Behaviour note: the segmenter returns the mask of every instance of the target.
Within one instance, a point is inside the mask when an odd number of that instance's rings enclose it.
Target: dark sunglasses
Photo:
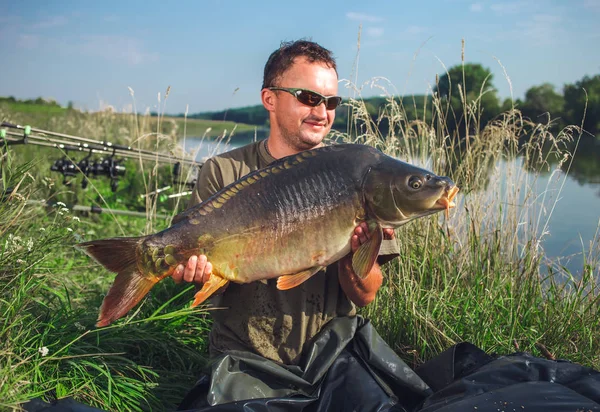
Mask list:
[[[315,107],[319,106],[324,101],[327,110],[333,110],[342,102],[342,98],[339,96],[324,96],[316,92],[307,89],[297,88],[269,87],[268,90],[278,90],[285,91],[293,95],[299,102],[303,104],[311,107]]]

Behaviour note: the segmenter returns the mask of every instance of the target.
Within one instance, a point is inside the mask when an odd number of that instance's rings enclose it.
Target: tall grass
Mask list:
[[[350,109],[355,120],[357,133],[336,135],[336,139],[371,144],[396,157],[450,176],[461,188],[456,209],[451,210],[448,220],[442,214],[415,221],[396,231],[401,255],[384,269],[386,280],[375,301],[363,310],[363,314],[371,319],[386,341],[409,361],[416,365],[460,341],[470,341],[490,352],[506,353],[517,350],[527,350],[542,356],[539,348],[546,347],[553,355],[600,368],[600,344],[599,287],[600,267],[598,237],[587,253],[587,259],[581,262],[582,276],[574,276],[563,268],[546,261],[541,241],[548,235],[548,223],[566,177],[551,179],[547,187],[541,187],[538,178],[540,171],[568,169],[579,134],[579,127],[569,127],[554,135],[549,127],[523,118],[517,109],[508,111],[480,129],[468,124],[477,122],[481,109],[476,101],[469,104],[463,100],[464,129],[453,132],[447,129],[447,117],[454,115],[446,100],[434,96],[431,109],[433,120],[407,119],[403,108],[391,95],[378,120],[372,120],[360,99],[349,101]],[[377,123],[384,120],[390,124],[389,130],[383,135]]]
[[[121,235],[142,235],[154,226],[166,226],[167,222],[157,221],[152,211],[146,221],[112,216],[77,217],[60,203],[53,208],[33,207],[27,201],[33,199],[64,199],[65,193],[75,199],[82,194],[78,187],[64,188],[48,172],[47,155],[39,161],[38,148],[18,147],[14,150],[4,147],[1,153],[0,222],[0,410],[17,409],[25,402],[36,397],[48,400],[70,396],[82,402],[108,410],[152,410],[173,409],[200,374],[205,361],[208,320],[203,309],[189,309],[189,298],[192,287],[165,282],[157,287],[139,308],[124,321],[110,327],[97,329],[94,325],[102,299],[113,277],[100,269],[72,246],[85,238]],[[134,176],[138,183],[152,189],[157,182],[156,175],[171,173],[153,165],[145,165],[149,169]],[[99,205],[106,206],[110,191],[101,181],[92,181],[86,194],[96,199]],[[94,129],[93,124],[98,118],[89,118],[83,121],[89,129],[88,137],[102,139],[107,127],[117,126],[101,122]],[[153,145],[152,141],[160,141],[161,150],[170,137],[157,132],[143,145]],[[150,208],[155,211],[157,199],[152,197]],[[61,132],[73,133],[66,124]]]

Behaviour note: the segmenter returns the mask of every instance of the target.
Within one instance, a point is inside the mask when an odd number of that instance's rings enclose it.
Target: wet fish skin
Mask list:
[[[142,299],[157,282],[171,275],[178,264],[187,262],[190,255],[205,254],[213,266],[213,274],[196,297],[194,305],[201,303],[229,281],[243,283],[278,277],[278,288],[288,289],[301,283],[324,267],[338,260],[350,252],[350,239],[356,225],[365,220],[375,229],[371,239],[353,255],[353,267],[359,276],[367,273],[377,256],[382,238],[381,228],[397,227],[415,218],[428,215],[453,206],[456,187],[451,180],[389,157],[369,146],[357,145],[335,145],[303,152],[280,160],[229,185],[204,202],[179,215],[174,225],[153,235],[135,238],[116,238],[85,242],[77,246],[117,275],[102,305],[97,326],[104,326],[123,316]]]

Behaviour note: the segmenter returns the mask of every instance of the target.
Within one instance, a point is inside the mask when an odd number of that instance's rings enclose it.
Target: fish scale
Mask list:
[[[298,286],[321,268],[338,260],[350,252],[350,239],[357,224],[364,220],[375,228],[370,237],[352,256],[352,266],[357,276],[365,277],[376,259],[382,239],[382,228],[399,226],[413,219],[453,207],[452,199],[458,190],[451,180],[392,158],[369,146],[346,144],[310,150],[278,160],[265,168],[251,173],[219,191],[204,202],[177,216],[175,224],[160,232],[142,237],[104,239],[81,243],[80,248],[117,275],[102,305],[97,326],[104,326],[123,316],[142,299],[157,282],[171,275],[178,264],[185,264],[191,255],[205,254],[214,267],[210,279],[196,295],[193,305],[200,304],[228,282],[244,283],[278,277],[277,287],[283,290]],[[418,189],[414,184],[415,178],[420,182]]]

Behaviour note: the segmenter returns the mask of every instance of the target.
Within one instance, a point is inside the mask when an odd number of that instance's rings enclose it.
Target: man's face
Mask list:
[[[283,91],[268,91],[274,94],[273,99],[272,112],[274,120],[271,125],[271,136],[278,135],[290,146],[297,150],[306,150],[318,146],[329,132],[335,117],[335,110],[327,110],[323,102],[314,108],[301,103],[290,93]],[[333,96],[338,94],[338,78],[334,69],[328,67],[323,63],[310,63],[303,57],[295,59],[294,63],[277,82],[278,87],[309,89],[325,96]]]

